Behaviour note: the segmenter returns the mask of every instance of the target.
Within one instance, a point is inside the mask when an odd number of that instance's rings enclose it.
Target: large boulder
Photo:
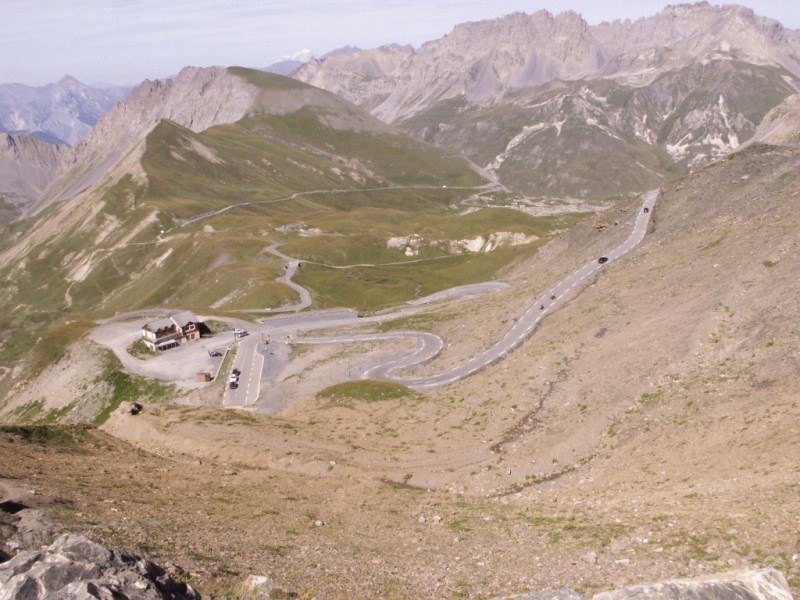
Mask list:
[[[56,539],[54,543],[40,551],[22,551],[7,561],[0,564],[0,600],[161,600],[200,600],[200,595],[187,584],[173,580],[161,567],[149,561],[127,554],[110,550],[80,535],[67,533]]]
[[[602,592],[592,596],[591,600],[793,600],[790,589],[782,573],[772,568],[731,572],[692,579],[679,579],[653,583],[642,584],[618,590]],[[506,597],[501,600],[587,600],[573,590],[563,590],[545,590]]]
[[[642,584],[619,590],[599,593],[593,596],[592,600],[715,600],[723,599],[740,600],[793,600],[792,594],[785,578],[778,570],[768,568],[751,571],[739,571],[693,579],[668,580],[663,582]]]

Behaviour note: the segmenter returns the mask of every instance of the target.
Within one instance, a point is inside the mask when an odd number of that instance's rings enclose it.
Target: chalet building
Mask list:
[[[190,311],[183,311],[146,323],[142,328],[142,340],[152,350],[164,350],[175,347],[200,338],[200,328],[201,322],[195,314]]]

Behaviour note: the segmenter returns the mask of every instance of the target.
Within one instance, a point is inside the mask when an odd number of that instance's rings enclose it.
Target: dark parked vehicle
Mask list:
[[[229,384],[229,388],[232,389],[237,389],[239,384],[237,382],[233,381],[232,380]]]
[[[218,351],[214,350],[208,352],[211,357],[221,357],[222,355],[222,353]]]
[[[551,295],[550,298],[552,300],[553,300],[557,297],[555,295]]]
[[[233,374],[238,376],[242,373],[241,372],[238,368],[234,368],[232,371]]]
[[[644,207],[643,211],[644,213],[648,213],[649,211],[649,207]]]
[[[598,258],[598,263],[602,264],[607,262],[609,260],[608,257],[604,256],[602,256]]]

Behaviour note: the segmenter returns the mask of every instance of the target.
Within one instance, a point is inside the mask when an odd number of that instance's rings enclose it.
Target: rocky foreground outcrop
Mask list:
[[[694,579],[682,579],[653,583],[642,584],[618,590],[602,592],[591,597],[591,600],[792,600],[792,594],[785,578],[779,571],[769,568],[755,570],[731,572]],[[587,600],[572,590],[546,590],[538,592],[514,596],[504,600]]]
[[[202,596],[187,584],[175,580],[161,567],[147,560],[121,552],[109,550],[79,534],[67,533],[57,538],[51,545],[39,550],[24,550],[10,558],[0,554],[0,573],[0,600],[158,600],[200,600]],[[732,572],[695,579],[686,579],[644,584],[594,595],[591,600],[794,600],[784,576],[778,570],[767,568],[757,570]],[[573,590],[545,590],[508,597],[504,600],[588,600]],[[251,578],[242,590],[247,598],[267,598],[274,587],[267,578]]]
[[[0,600],[43,600],[47,599],[66,600],[154,600],[158,599],[181,600],[201,599],[200,595],[187,584],[173,580],[163,568],[147,560],[123,553],[109,550],[79,534],[66,533],[60,536],[50,546],[38,551],[33,550],[21,551],[9,560],[0,564]]]

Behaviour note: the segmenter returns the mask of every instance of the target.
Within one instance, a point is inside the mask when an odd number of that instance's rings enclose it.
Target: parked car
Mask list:
[[[649,207],[644,207],[643,211],[644,213],[648,213],[649,211]]]
[[[222,353],[216,350],[213,350],[208,352],[211,357],[221,357],[222,355]]]
[[[602,264],[607,262],[609,260],[608,257],[604,256],[602,256],[598,258],[598,263]]]
[[[229,384],[229,388],[232,389],[237,389],[238,387],[238,383],[235,381],[231,381]]]
[[[234,368],[232,371],[232,373],[238,377],[241,373],[241,372],[238,368]]]
[[[239,376],[238,374],[232,373],[229,378],[229,380],[231,383],[236,382],[238,382]]]

